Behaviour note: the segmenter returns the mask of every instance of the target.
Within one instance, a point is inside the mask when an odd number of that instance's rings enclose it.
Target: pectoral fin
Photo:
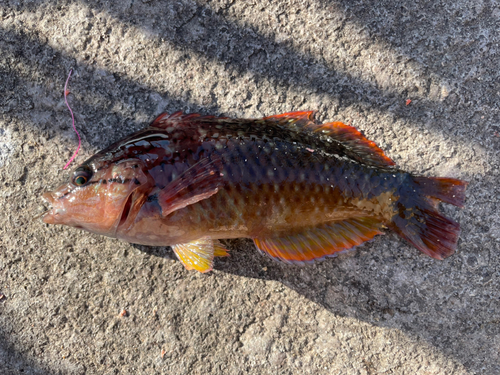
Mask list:
[[[183,244],[179,244],[172,246],[173,250],[180,262],[184,265],[187,270],[196,270],[203,273],[212,270],[215,250],[213,240],[209,237],[205,237],[198,240]]]
[[[204,158],[181,174],[177,178],[162,189],[157,195],[157,199],[162,211],[162,216],[165,217],[175,211],[208,198],[217,193],[222,181],[220,170],[222,169],[222,162],[218,156],[213,155],[209,158]]]
[[[254,242],[258,249],[266,253],[273,258],[287,263],[302,264],[328,257],[334,256],[340,252],[361,244],[378,234],[382,234],[381,229],[382,223],[376,219],[369,217],[359,217],[319,226],[297,234],[287,236],[268,238],[255,238]]]

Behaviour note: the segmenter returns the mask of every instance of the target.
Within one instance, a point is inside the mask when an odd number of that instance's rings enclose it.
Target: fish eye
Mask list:
[[[92,176],[92,172],[90,168],[87,166],[83,166],[78,168],[77,168],[74,173],[72,180],[72,183],[76,186],[82,186],[86,184],[90,180]]]

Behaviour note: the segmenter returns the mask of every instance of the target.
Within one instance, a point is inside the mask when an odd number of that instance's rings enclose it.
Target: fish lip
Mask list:
[[[54,205],[55,207],[56,200],[52,192],[45,192],[42,196],[42,200],[49,205],[49,208],[45,211],[35,217],[35,219],[37,219],[41,217],[43,222],[49,224],[53,224],[55,221],[55,215],[58,215],[57,214],[54,210]]]
[[[50,204],[52,208],[53,205],[54,207],[55,199],[52,192],[48,191],[48,192],[43,193],[42,198],[42,200],[46,203]]]

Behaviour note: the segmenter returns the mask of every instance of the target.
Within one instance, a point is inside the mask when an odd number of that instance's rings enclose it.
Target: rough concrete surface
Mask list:
[[[496,0],[278,0],[190,0],[58,1],[0,0],[0,284],[0,374],[500,374],[500,156],[500,49],[500,2]],[[305,267],[283,266],[258,254],[249,240],[227,241],[232,257],[216,261],[216,271],[204,275],[184,270],[168,248],[147,248],[31,219],[39,212],[41,193],[61,182],[67,172],[61,170],[78,144],[63,97],[64,82],[71,67],[70,100],[83,141],[78,163],[108,144],[144,126],[163,110],[246,117],[256,117],[294,110],[317,109],[319,120],[349,121],[385,149],[401,168],[428,176],[448,176],[469,180],[465,210],[444,206],[443,211],[463,225],[457,253],[443,262],[430,259],[390,233],[338,258]]]

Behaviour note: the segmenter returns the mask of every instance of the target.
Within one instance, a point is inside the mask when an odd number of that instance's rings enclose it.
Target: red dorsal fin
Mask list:
[[[314,121],[314,117],[315,111],[298,111],[294,112],[289,112],[281,114],[264,117],[262,120],[267,120],[276,121],[278,124],[290,126],[292,130],[294,127],[298,130],[316,127],[317,126]]]
[[[321,133],[334,139],[344,146],[346,155],[362,163],[380,167],[386,167],[395,165],[394,161],[387,157],[383,151],[374,142],[369,140],[355,128],[340,122],[331,122],[315,127],[313,131],[316,133]]]
[[[379,220],[369,217],[359,217],[345,220],[316,227],[294,235],[280,237],[266,238],[255,238],[254,242],[258,249],[264,252],[273,258],[288,263],[301,264],[337,255],[340,252],[351,248],[357,246],[379,234],[383,234],[380,230],[382,224]]]
[[[307,131],[327,136],[335,140],[340,147],[340,150],[347,156],[361,163],[381,167],[388,167],[396,164],[388,157],[384,153],[374,142],[369,140],[355,128],[344,124],[341,122],[333,122],[320,125],[316,124],[314,120],[315,111],[299,111],[297,112],[291,112],[265,117],[262,120],[274,120],[282,124],[290,125],[298,131]]]
[[[333,122],[319,125],[314,122],[314,117],[315,111],[297,111],[264,117],[262,120],[273,121],[281,125],[288,125],[296,132],[310,132],[329,137],[336,142],[335,150],[340,151],[347,156],[361,163],[378,167],[388,167],[396,164],[388,157],[384,153],[374,142],[369,140],[355,128],[344,124],[341,122]],[[151,123],[150,127],[164,129],[170,127],[185,126],[193,123],[197,123],[207,121],[216,121],[227,119],[227,117],[206,116],[198,114],[185,114],[179,111],[170,115],[167,113],[162,113]]]
[[[264,117],[263,120],[281,120],[286,119],[294,121],[303,120],[314,121],[314,117],[315,111],[297,111],[295,112],[290,112]]]
[[[183,126],[195,121],[213,119],[217,118],[222,119],[226,117],[221,117],[201,115],[196,113],[192,114],[185,114],[180,111],[178,111],[172,114],[163,113],[158,116],[150,125],[150,127],[160,128],[162,129],[170,127]]]

